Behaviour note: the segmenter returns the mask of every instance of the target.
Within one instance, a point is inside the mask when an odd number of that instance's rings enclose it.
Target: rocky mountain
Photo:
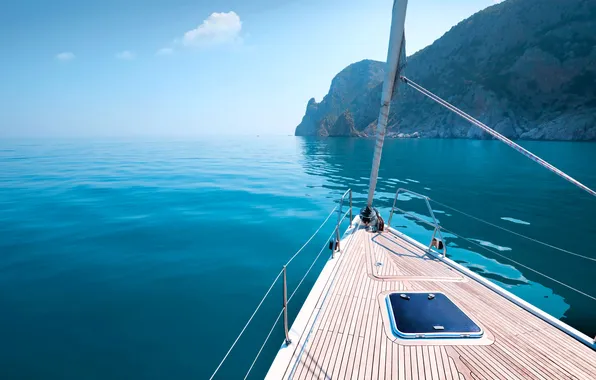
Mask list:
[[[313,97],[308,101],[306,113],[301,124],[296,129],[296,135],[343,136],[341,135],[359,134],[355,128],[356,122],[352,118],[349,108],[356,110],[359,117],[357,121],[361,123],[361,115],[367,111],[369,98],[378,92],[376,88],[383,80],[385,68],[385,63],[369,60],[365,60],[346,67],[332,81],[329,92],[324,98],[322,102],[317,103]],[[378,96],[380,102],[380,92]]]
[[[596,0],[507,0],[477,13],[455,26],[431,45],[409,57],[404,71],[405,75],[508,137],[516,139],[571,140],[596,140]],[[296,129],[296,135],[339,136],[369,136],[374,134],[379,107],[385,63],[366,60],[348,66],[333,79],[329,92],[319,104],[312,98],[308,103],[305,116]],[[463,138],[488,138],[488,135],[404,85],[400,84],[390,112],[388,137]]]

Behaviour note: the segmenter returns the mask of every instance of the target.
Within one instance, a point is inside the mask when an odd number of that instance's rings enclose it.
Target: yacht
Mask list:
[[[398,83],[402,82],[463,118],[580,189],[596,196],[593,190],[457,108],[403,75],[402,70],[405,64],[405,21],[408,0],[395,0],[392,11],[392,20],[386,71],[376,132],[377,136],[366,205],[354,216],[351,192],[349,188],[321,226],[331,218],[338,218],[328,246],[323,248],[292,294],[288,295],[287,268],[321,229],[317,231],[280,271],[263,298],[213,374],[213,379],[267,297],[280,297],[280,311],[271,330],[263,332],[263,343],[246,374],[247,379],[276,328],[283,326],[284,338],[266,376],[267,380],[290,379],[565,379],[596,379],[596,345],[595,340],[451,259],[446,255],[449,245],[444,238],[445,233],[460,236],[440,225],[434,214],[430,197],[402,188],[396,189],[394,203],[386,222],[373,204],[389,110]],[[329,258],[290,327],[287,306],[318,258],[330,250]],[[429,242],[420,242],[392,227],[391,221],[395,213],[405,214],[433,231]],[[427,217],[409,213],[396,206],[403,197],[416,198],[428,205]],[[504,256],[507,260],[550,279],[583,295],[596,308],[595,297]],[[283,283],[283,295],[271,291],[278,282]],[[462,212],[471,218],[471,223],[492,223]],[[339,231],[345,218],[350,222],[346,231]]]

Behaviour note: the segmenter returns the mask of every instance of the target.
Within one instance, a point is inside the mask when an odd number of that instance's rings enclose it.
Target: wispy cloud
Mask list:
[[[160,48],[156,53],[156,55],[164,56],[165,55],[169,55],[173,54],[174,50],[171,48]]]
[[[220,13],[214,12],[197,27],[186,32],[182,38],[181,43],[186,46],[203,46],[216,45],[237,42],[241,42],[240,35],[242,24],[240,17],[233,11]]]
[[[171,55],[177,50],[184,48],[199,47],[208,47],[218,45],[242,43],[242,22],[238,14],[233,11],[228,12],[215,12],[210,15],[199,25],[195,28],[187,31],[180,37],[173,40],[169,47],[165,47],[158,50],[155,54],[160,56]]]
[[[56,59],[62,61],[70,61],[74,59],[75,59],[75,55],[71,52],[61,52],[55,56]]]
[[[116,58],[118,59],[125,60],[132,60],[136,58],[136,54],[133,52],[126,50],[116,54]]]

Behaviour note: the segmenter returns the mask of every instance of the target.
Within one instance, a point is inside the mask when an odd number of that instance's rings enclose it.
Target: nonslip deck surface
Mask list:
[[[477,282],[469,278],[438,260],[426,255],[424,251],[389,232],[374,234],[358,228],[346,241],[335,268],[309,319],[306,330],[302,332],[299,341],[292,343],[293,355],[284,373],[279,373],[279,378],[304,379],[481,379],[487,378],[512,379],[596,379],[596,352]],[[431,343],[413,344],[395,338],[388,333],[386,311],[379,299],[391,291],[414,292],[434,291],[444,293],[482,327],[490,338],[481,344],[435,344]]]

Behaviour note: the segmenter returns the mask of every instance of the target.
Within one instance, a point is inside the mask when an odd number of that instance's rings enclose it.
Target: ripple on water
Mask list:
[[[408,201],[414,199],[425,199],[415,194],[409,193],[400,193],[399,196],[399,201]]]
[[[387,180],[387,182],[392,183],[397,183],[408,184],[408,182],[398,179],[394,178],[391,178]]]
[[[492,248],[496,249],[500,251],[509,251],[513,250],[511,248],[497,245],[488,241],[481,240],[477,239],[469,239],[476,242],[483,246]]]
[[[518,224],[525,225],[530,225],[530,223],[522,220],[509,217],[501,217],[501,219],[507,221]]]

